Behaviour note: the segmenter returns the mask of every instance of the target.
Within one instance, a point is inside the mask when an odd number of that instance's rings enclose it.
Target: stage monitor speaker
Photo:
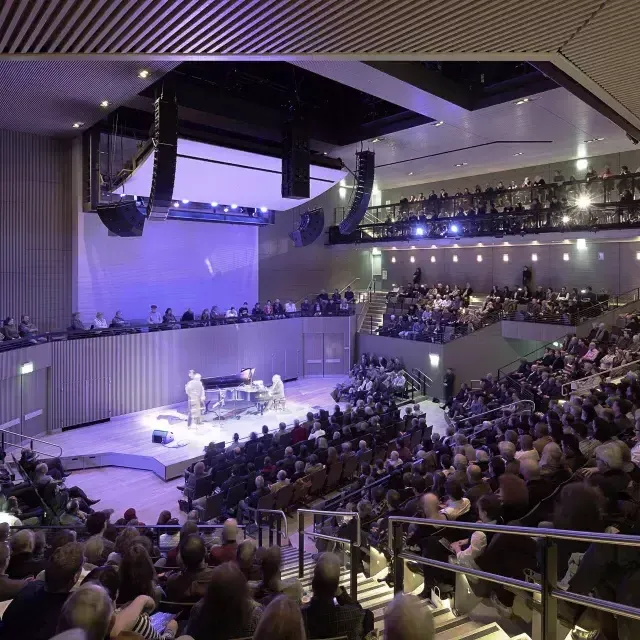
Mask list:
[[[348,213],[339,226],[340,234],[347,235],[355,231],[364,217],[369,204],[373,186],[375,167],[375,153],[371,151],[362,151],[356,153],[356,183],[353,191],[352,198]]]
[[[96,209],[101,221],[113,235],[121,237],[137,237],[142,236],[144,226],[146,218],[144,211],[139,208],[134,200],[115,204],[98,205]]]
[[[165,430],[154,430],[152,434],[152,442],[160,444],[167,444],[173,441],[174,437],[173,432]]]
[[[308,136],[299,120],[294,120],[286,123],[283,129],[282,152],[282,173],[281,194],[283,198],[300,199],[306,199],[310,197],[310,153]]]
[[[324,229],[324,212],[322,208],[307,211],[301,215],[300,225],[297,230],[289,234],[296,247],[303,247],[312,244],[322,233]]]
[[[151,190],[147,206],[147,217],[156,220],[166,220],[172,203],[176,169],[177,155],[178,121],[178,108],[175,94],[172,89],[163,87],[161,95],[154,102],[154,130],[153,134],[154,154],[154,161]]]

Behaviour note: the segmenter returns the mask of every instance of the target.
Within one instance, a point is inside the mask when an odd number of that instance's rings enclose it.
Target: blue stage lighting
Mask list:
[[[416,230],[416,235],[421,236],[425,235],[424,234],[424,228],[420,227],[417,227]]]
[[[451,224],[450,228],[450,232],[456,234],[459,232],[459,226],[456,224]]]

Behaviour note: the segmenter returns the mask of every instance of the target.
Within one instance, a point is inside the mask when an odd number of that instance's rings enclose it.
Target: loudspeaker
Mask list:
[[[347,215],[339,226],[340,234],[347,235],[352,233],[358,226],[364,217],[369,204],[373,185],[375,169],[375,153],[371,151],[362,151],[356,153],[356,183],[353,191],[351,204]]]
[[[165,430],[154,430],[152,434],[152,443],[167,444],[173,441],[174,437],[173,432]]]
[[[310,245],[321,235],[324,229],[324,213],[323,208],[320,208],[308,211],[301,215],[301,219],[298,229],[289,234],[296,247],[301,247]]]
[[[308,136],[299,120],[294,120],[286,123],[283,129],[282,152],[282,173],[281,194],[283,198],[300,199],[310,198],[310,156]]]
[[[163,88],[161,95],[154,102],[154,131],[153,135],[154,153],[154,162],[151,191],[147,206],[147,217],[158,220],[166,220],[170,208],[172,204],[177,157],[178,119],[178,108],[176,98],[173,90]]]
[[[131,201],[114,204],[98,205],[96,209],[102,223],[106,226],[110,233],[122,237],[137,237],[142,236],[144,225],[146,218],[145,213],[138,208],[136,202]]]

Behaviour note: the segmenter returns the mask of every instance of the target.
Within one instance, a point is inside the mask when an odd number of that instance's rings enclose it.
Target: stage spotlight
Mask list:
[[[578,197],[576,201],[576,205],[581,209],[586,209],[590,207],[592,202],[590,196],[586,195],[582,195]]]
[[[217,207],[218,205],[218,203],[214,201],[212,201],[211,204],[212,207]]]
[[[562,218],[562,223],[565,224],[569,223],[570,219],[570,217],[566,215],[565,214]]]
[[[180,201],[184,204],[188,204],[190,201],[187,199],[183,199]]]
[[[425,235],[424,234],[424,229],[421,227],[417,227],[416,230],[416,235],[421,236]]]
[[[229,209],[228,207],[224,207],[223,212],[226,213],[230,210]]]
[[[173,206],[176,208],[180,207],[179,206],[179,204],[177,201],[173,203]]]
[[[450,232],[454,234],[457,234],[459,231],[459,226],[456,224],[451,224],[450,227]]]
[[[238,207],[238,205],[236,204],[231,204],[231,208],[232,210],[236,210]]]
[[[261,206],[259,210],[260,210],[261,213],[266,213],[268,210],[268,208],[263,206]]]

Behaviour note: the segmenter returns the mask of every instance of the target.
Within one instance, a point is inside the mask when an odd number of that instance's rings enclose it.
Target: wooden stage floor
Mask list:
[[[238,420],[231,415],[220,421],[210,412],[201,426],[188,429],[186,419],[186,402],[178,405],[121,416],[104,423],[71,430],[47,436],[47,440],[62,447],[62,458],[66,468],[71,470],[90,469],[111,466],[124,467],[151,471],[165,481],[181,476],[185,468],[202,456],[204,447],[210,442],[231,442],[234,433],[245,439],[252,431],[260,432],[264,424],[274,430],[280,421],[289,424],[296,418],[303,418],[308,411],[331,407],[335,404],[330,394],[337,382],[344,380],[344,375],[339,377],[307,378],[285,383],[286,409],[280,412],[268,411],[263,416],[244,413]],[[155,429],[170,430],[174,435],[174,441],[167,445],[152,443],[152,433]]]

